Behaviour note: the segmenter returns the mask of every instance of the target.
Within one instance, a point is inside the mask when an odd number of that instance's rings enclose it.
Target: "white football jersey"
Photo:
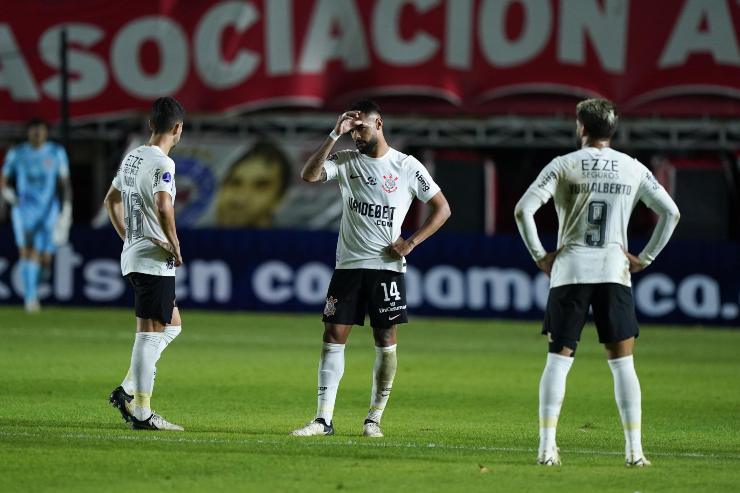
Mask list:
[[[126,230],[126,236],[121,256],[121,268],[124,276],[132,272],[163,276],[175,276],[174,257],[151,240],[156,239],[163,242],[168,241],[158,220],[154,197],[157,192],[167,192],[171,197],[173,205],[176,197],[175,174],[175,163],[159,147],[152,145],[142,145],[133,150],[125,156],[111,185],[122,193]]]
[[[323,165],[328,180],[338,180],[343,201],[343,209],[336,254],[336,269],[377,269],[404,272],[406,267],[405,258],[393,259],[385,249],[400,237],[402,224],[414,197],[426,202],[439,192],[440,188],[432,179],[425,167],[415,158],[390,148],[384,156],[377,158],[368,157],[356,150],[344,150],[330,155]]]
[[[624,252],[628,249],[627,229],[630,216],[639,199],[662,216],[656,228],[650,242],[638,257],[645,264],[649,264],[666,244],[678,220],[678,211],[672,199],[645,166],[634,158],[610,148],[588,147],[554,159],[546,166],[522,198],[516,209],[531,211],[531,215],[553,196],[559,222],[558,247],[561,251],[556,258],[551,274],[551,287],[569,284],[594,283],[617,283],[630,286],[629,262]],[[533,219],[529,214],[517,215],[517,222],[533,259],[541,259],[546,253],[537,237]]]

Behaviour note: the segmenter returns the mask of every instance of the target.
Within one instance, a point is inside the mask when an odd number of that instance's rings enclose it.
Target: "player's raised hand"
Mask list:
[[[334,131],[340,135],[344,134],[348,132],[357,126],[362,124],[362,121],[359,116],[361,112],[355,111],[350,111],[343,113],[338,119]]]
[[[536,264],[546,275],[550,276],[554,262],[556,258],[560,251],[561,250],[556,251],[547,253],[544,257],[536,262]]]
[[[625,250],[624,252],[629,262],[629,269],[630,273],[636,273],[642,271],[645,267],[638,257],[632,254]]]
[[[399,259],[408,255],[409,255],[415,246],[415,244],[412,239],[405,240],[400,236],[396,241],[387,247],[387,250],[390,256],[394,258]]]

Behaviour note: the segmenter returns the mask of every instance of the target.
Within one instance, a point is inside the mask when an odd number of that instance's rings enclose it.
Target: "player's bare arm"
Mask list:
[[[326,174],[323,165],[333,148],[337,138],[363,123],[359,116],[359,112],[355,111],[350,111],[342,114],[338,119],[333,131],[335,138],[331,135],[327,137],[318,150],[311,155],[304,165],[301,172],[301,176],[304,181],[311,182],[321,182],[326,181]]]
[[[407,240],[400,237],[392,244],[388,248],[389,254],[395,258],[400,258],[409,255],[414,248],[435,233],[447,220],[451,215],[451,210],[447,200],[441,191],[431,198],[427,203],[431,207],[431,212],[420,228],[411,236]]]
[[[163,231],[168,241],[167,245],[161,242],[156,241],[154,242],[172,254],[175,258],[175,266],[180,266],[183,262],[176,230],[174,208],[172,204],[172,198],[170,194],[166,192],[157,192],[155,195],[155,205],[159,221]]]
[[[122,241],[125,241],[126,234],[125,227],[123,202],[121,192],[111,185],[104,200],[104,204],[108,213],[111,222]]]

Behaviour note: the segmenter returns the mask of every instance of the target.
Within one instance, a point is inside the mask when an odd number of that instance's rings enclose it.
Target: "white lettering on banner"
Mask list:
[[[175,21],[163,16],[148,16],[131,21],[123,27],[114,39],[111,51],[111,59],[112,69],[117,82],[131,95],[145,99],[170,95],[179,91],[186,79],[189,67],[188,58],[188,42],[183,29]],[[159,52],[159,66],[154,74],[148,74],[142,66],[140,52],[145,41],[153,41],[157,45]]]
[[[460,270],[452,266],[441,265],[432,268],[428,270],[425,276],[423,286],[423,292],[426,300],[433,306],[444,309],[462,309],[465,305],[465,294],[464,279]]]
[[[226,303],[230,301],[232,297],[232,282],[231,271],[229,267],[225,262],[217,260],[213,261],[194,260],[189,264],[190,282],[191,288],[190,292],[192,300],[197,302],[204,303],[212,300],[221,303]],[[186,298],[183,294],[182,298]]]
[[[423,301],[422,290],[423,292],[422,283],[422,276],[419,270],[412,266],[407,266],[407,270],[405,274],[405,280],[407,299],[407,307],[414,308],[422,305]]]
[[[439,42],[427,32],[417,31],[408,39],[404,39],[401,35],[401,10],[407,4],[412,4],[418,13],[422,14],[435,7],[439,4],[439,0],[379,0],[374,11],[372,25],[373,40],[375,45],[377,56],[382,60],[393,65],[413,65],[425,63],[436,53],[439,47]]]
[[[256,268],[252,278],[252,288],[255,295],[261,302],[272,304],[280,304],[288,301],[294,296],[291,284],[293,277],[293,270],[289,265],[281,261],[267,261]]]
[[[54,263],[53,284],[43,283],[39,285],[38,295],[41,300],[49,298],[64,302],[74,299],[76,293],[81,293],[84,299],[94,302],[114,302],[124,295],[127,282],[122,278],[119,261],[108,258],[83,259],[69,244],[58,249]],[[233,298],[231,268],[222,260],[200,260],[196,259],[177,269],[176,288],[178,301],[191,298],[187,295],[191,292],[193,301],[200,303],[229,303]],[[18,262],[11,268],[7,259],[0,257],[0,300],[8,300],[14,293],[20,298],[23,294],[22,281]],[[82,286],[75,286],[75,273],[81,266]],[[8,271],[12,291],[2,280]]]
[[[39,54],[48,66],[57,69],[61,68],[60,53],[61,31],[66,28],[68,45],[68,69],[71,75],[69,79],[69,97],[71,101],[79,101],[93,98],[101,94],[108,83],[108,74],[106,66],[103,60],[95,54],[77,49],[76,44],[87,49],[103,39],[104,31],[98,27],[91,24],[75,23],[57,25],[45,31],[41,37],[39,44]],[[58,100],[61,96],[61,74],[56,74],[43,81],[42,86],[45,95]]]
[[[84,295],[92,301],[99,302],[108,302],[118,299],[125,291],[125,286],[123,278],[121,276],[120,263],[110,259],[99,259],[88,262],[83,269],[83,277],[86,282],[84,289]]]
[[[675,300],[671,298],[675,291],[675,285],[671,278],[663,274],[652,274],[643,278],[640,283],[635,286],[634,293],[636,308],[641,312],[652,317],[659,317],[667,315],[676,309],[676,305]]]
[[[472,0],[448,0],[446,3],[446,18],[445,35],[446,39],[445,48],[445,62],[449,67],[462,70],[470,69],[472,65],[471,61],[472,53],[472,38],[471,34],[473,13],[473,7]]]
[[[720,291],[718,283],[713,279],[704,275],[691,275],[684,279],[677,290],[677,297],[683,311],[690,317],[711,319],[718,317],[720,310]]]
[[[293,15],[292,0],[271,0],[265,3],[266,9],[266,25],[265,29],[266,57],[267,62],[266,71],[269,76],[289,75],[293,69],[294,62],[293,45]]]
[[[732,16],[725,0],[689,0],[686,1],[664,51],[658,63],[659,68],[668,68],[684,64],[690,55],[696,53],[710,53],[716,62],[736,66],[740,65],[740,55]],[[706,19],[706,29],[701,25]]]
[[[559,61],[583,66],[586,62],[586,38],[590,39],[595,52],[604,69],[616,73],[623,73],[626,65],[627,31],[627,24],[629,5],[628,0],[608,0],[601,2],[594,0],[563,0],[560,5],[560,17],[558,53]],[[599,6],[599,2],[605,4],[602,11]]]
[[[2,23],[0,26],[0,91],[5,90],[9,91],[12,99],[19,102],[37,101],[41,98],[39,92],[32,74],[8,24]]]
[[[512,305],[517,311],[527,311],[531,309],[533,300],[531,277],[526,273],[517,269],[501,269],[493,267],[485,268],[474,267],[468,270],[468,306],[476,311],[490,306],[497,310],[509,309]]]
[[[211,9],[204,15],[195,32],[195,62],[199,75],[208,86],[215,89],[226,89],[240,84],[250,77],[257,68],[261,56],[245,49],[240,49],[230,62],[225,59],[221,50],[223,33],[227,27],[232,27],[239,35],[248,29],[259,20],[259,14],[255,7],[250,3],[232,1],[222,3]]]
[[[547,302],[549,296],[550,284],[550,278],[543,272],[539,272],[535,278],[534,285],[534,292],[535,304],[539,310],[544,311],[546,310]]]
[[[472,312],[515,313],[531,313],[534,308],[545,310],[549,289],[549,280],[543,272],[532,275],[521,269],[475,266],[464,269],[449,265],[438,265],[424,272],[409,266],[406,275],[407,305],[411,308],[423,306],[439,310],[468,310]],[[657,318],[677,313],[697,321],[736,321],[740,312],[740,293],[732,294],[732,301],[722,302],[721,283],[706,275],[693,274],[676,281],[662,273],[652,273],[640,277],[634,288],[635,305],[640,315]],[[83,258],[68,245],[59,249],[55,262],[53,284],[41,283],[39,297],[64,302],[82,298],[91,302],[106,303],[120,301],[128,284],[121,276],[118,261],[108,258]],[[273,306],[293,302],[306,306],[319,306],[323,304],[333,270],[331,266],[318,262],[309,262],[294,268],[280,260],[268,260],[257,265],[251,276],[251,294],[257,302]],[[250,293],[234,293],[231,267],[225,261],[196,259],[177,269],[176,285],[178,300],[192,299],[196,303],[240,304],[235,296],[244,297]],[[22,285],[19,264],[11,265],[8,259],[0,257],[0,300],[8,300],[14,295],[22,298]],[[82,285],[75,285],[77,277],[82,279]]]
[[[339,59],[347,70],[360,70],[369,68],[370,60],[363,26],[354,0],[344,0],[340,2],[333,0],[318,0],[312,15],[299,66],[302,73],[320,73],[325,69],[327,62]],[[334,35],[336,29],[339,34]]]
[[[300,267],[297,272],[295,278],[295,296],[301,302],[307,304],[318,304],[324,302],[329,283],[332,275],[332,271],[329,267],[322,263],[316,262],[311,262]]]
[[[467,108],[505,86],[522,84],[521,90],[543,82],[529,64],[545,56],[554,67],[551,82],[565,86],[576,84],[568,75],[574,67],[595,72],[595,77],[578,88],[599,91],[595,86],[611,89],[604,95],[620,102],[639,101],[640,96],[669,87],[698,83],[695,77],[664,79],[661,69],[693,64],[725,76],[705,79],[706,84],[728,88],[728,96],[735,87],[730,70],[740,66],[740,53],[734,21],[738,14],[739,0],[684,0],[661,10],[648,1],[650,16],[634,16],[630,27],[629,7],[638,5],[634,0],[365,0],[318,0],[300,3],[296,0],[229,0],[207,5],[199,19],[190,11],[135,16],[122,8],[114,17],[67,24],[62,16],[42,32],[33,19],[0,24],[0,95],[14,103],[0,107],[0,120],[21,121],[30,113],[49,113],[41,98],[60,98],[58,34],[64,26],[69,32],[70,101],[86,103],[72,109],[76,117],[102,114],[138,105],[130,97],[148,101],[157,96],[178,94],[186,100],[196,98],[195,111],[221,110],[223,102],[213,106],[210,101],[227,101],[233,107],[255,102],[259,97],[321,100],[329,96],[310,76],[321,73],[329,66],[336,68],[341,91],[352,91],[354,86],[340,83],[346,73],[370,69],[374,60],[400,68],[382,80],[371,77],[366,84],[397,89],[419,85],[416,69],[429,71],[429,89],[447,91]],[[628,45],[650,42],[651,24],[660,23],[654,32],[670,33],[669,39],[654,39],[661,49],[658,53],[639,51],[629,59]],[[488,69],[521,67],[525,69],[500,79]],[[222,50],[222,37],[233,30],[236,34],[229,49]],[[295,83],[271,85],[276,77],[293,77]],[[629,91],[616,91],[625,84],[613,77],[628,75]],[[266,91],[250,91],[247,82],[252,80]],[[149,58],[159,60],[156,68],[142,66]],[[588,67],[587,53],[593,52],[598,62]],[[192,96],[201,85],[205,87],[205,96]],[[253,45],[257,31],[262,33],[262,44]],[[228,98],[211,97],[229,89]],[[122,93],[128,97],[123,101],[111,95]],[[109,44],[109,53],[101,53],[101,46]],[[88,2],[80,1],[81,13]],[[666,12],[653,19],[653,12]],[[74,10],[64,15],[74,19]]]
[[[458,310],[529,313],[534,307],[545,311],[549,290],[549,278],[542,272],[533,276],[520,269],[491,267],[471,267],[463,270],[447,264],[431,268],[424,273],[413,267],[408,267],[406,274],[407,305],[411,308],[427,305],[438,310]],[[665,274],[656,273],[643,276],[634,288],[636,308],[642,314],[655,318],[666,316],[677,310],[688,317],[704,320],[721,319],[734,320],[740,312],[740,306],[728,302],[720,308],[720,287],[718,282],[708,276],[690,275],[677,284]],[[308,305],[319,305],[324,302],[332,271],[330,266],[314,262],[305,264],[295,269],[280,260],[270,260],[261,264],[255,269],[252,279],[253,293],[260,302],[275,305],[295,300]]]
[[[479,16],[479,25],[478,32],[480,45],[484,56],[492,65],[502,67],[510,67],[523,64],[535,58],[545,49],[550,36],[552,20],[550,0],[484,0]],[[506,33],[506,21],[508,10],[513,3],[519,3],[524,9],[524,25],[518,39],[514,40],[508,39]]]
[[[70,245],[65,245],[57,250],[54,263],[54,277],[53,279],[54,285],[53,289],[55,298],[61,301],[67,301],[72,299],[74,295],[74,269],[83,264],[83,257],[75,252]],[[21,293],[18,289],[16,292]]]

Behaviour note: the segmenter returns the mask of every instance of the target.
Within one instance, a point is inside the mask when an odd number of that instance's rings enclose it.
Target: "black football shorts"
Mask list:
[[[389,328],[394,325],[407,322],[405,282],[403,273],[387,270],[361,269],[336,269],[333,274],[328,291],[322,320],[327,323],[349,325],[363,325],[366,313],[370,315],[370,325],[374,328]]]
[[[136,318],[149,319],[157,320],[164,324],[171,324],[173,310],[176,305],[175,296],[175,276],[158,276],[134,272],[126,276],[134,290]]]
[[[636,319],[634,303],[631,288],[617,283],[600,283],[596,284],[575,284],[559,286],[550,289],[542,333],[548,335],[551,352],[558,352],[565,346],[575,350],[588,315],[589,307],[593,308],[593,317],[601,343],[613,343],[639,336],[639,327]]]

